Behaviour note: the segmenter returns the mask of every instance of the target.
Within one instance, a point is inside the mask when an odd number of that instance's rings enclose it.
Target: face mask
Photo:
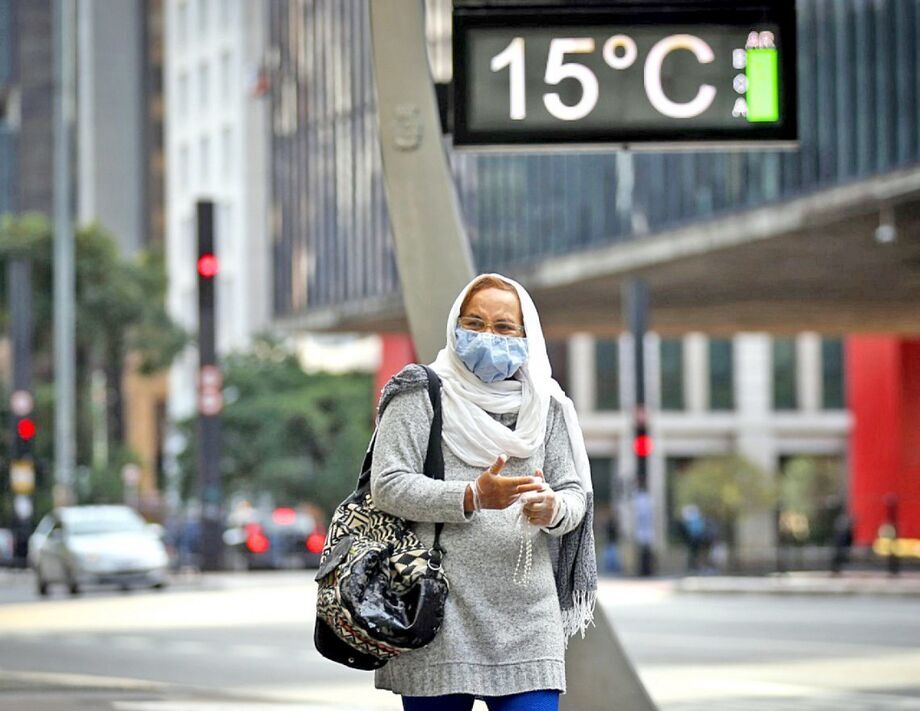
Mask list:
[[[491,383],[509,378],[528,360],[527,338],[497,335],[490,332],[474,332],[458,327],[455,329],[456,341],[456,353],[469,370],[486,383]]]

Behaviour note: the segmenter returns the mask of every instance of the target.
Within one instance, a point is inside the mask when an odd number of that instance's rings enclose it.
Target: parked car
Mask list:
[[[281,507],[268,511],[250,510],[244,520],[238,521],[224,532],[224,541],[228,550],[231,567],[239,567],[247,569],[282,569],[317,568],[325,541],[326,532],[310,513],[286,507]]]
[[[14,556],[15,538],[12,531],[8,529],[0,529],[0,567],[13,566],[14,562]]]
[[[64,584],[74,596],[86,585],[113,584],[125,589],[134,586],[164,587],[167,583],[167,554],[159,534],[159,527],[148,524],[130,507],[118,505],[59,507],[44,517],[29,540],[28,560],[36,575],[37,589],[42,596],[47,595],[51,584]]]

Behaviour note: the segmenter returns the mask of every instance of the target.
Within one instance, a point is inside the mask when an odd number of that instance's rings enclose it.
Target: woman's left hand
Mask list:
[[[545,481],[545,477],[542,471],[537,469],[535,474],[543,480],[543,488],[539,491],[523,493],[522,498],[525,502],[523,506],[524,514],[531,523],[540,527],[545,527],[551,524],[556,514],[559,503],[559,497]]]

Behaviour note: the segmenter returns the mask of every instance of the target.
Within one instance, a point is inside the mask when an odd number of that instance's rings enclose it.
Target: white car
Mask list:
[[[11,530],[7,529],[0,529],[0,567],[7,566],[12,566],[14,562],[15,537]]]
[[[76,595],[84,585],[113,584],[125,589],[137,585],[161,588],[167,584],[168,556],[155,524],[148,524],[130,507],[118,505],[94,505],[57,508],[42,519],[29,541],[28,560],[35,572],[38,592],[43,596],[48,594],[49,585],[59,583],[67,586],[71,594]]]

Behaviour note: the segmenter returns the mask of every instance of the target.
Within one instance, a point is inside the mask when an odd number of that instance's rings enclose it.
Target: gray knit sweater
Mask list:
[[[424,544],[434,543],[434,521],[445,521],[440,540],[445,551],[444,570],[451,584],[443,624],[436,638],[428,646],[399,655],[375,672],[375,687],[411,696],[431,696],[455,693],[495,696],[540,689],[565,690],[564,638],[554,576],[555,555],[549,536],[560,537],[580,524],[585,511],[585,494],[575,469],[561,405],[552,400],[544,445],[529,459],[509,458],[502,474],[514,476],[532,475],[540,467],[549,485],[560,495],[563,516],[552,530],[542,530],[534,537],[531,579],[522,587],[511,582],[521,542],[512,525],[521,501],[503,509],[464,513],[465,487],[481,473],[481,468],[465,464],[443,445],[445,466],[444,481],[431,480],[422,473],[433,411],[424,385],[424,371],[413,364],[398,374],[384,390],[371,475],[371,491],[376,507],[408,520]],[[517,413],[492,416],[513,429]]]

